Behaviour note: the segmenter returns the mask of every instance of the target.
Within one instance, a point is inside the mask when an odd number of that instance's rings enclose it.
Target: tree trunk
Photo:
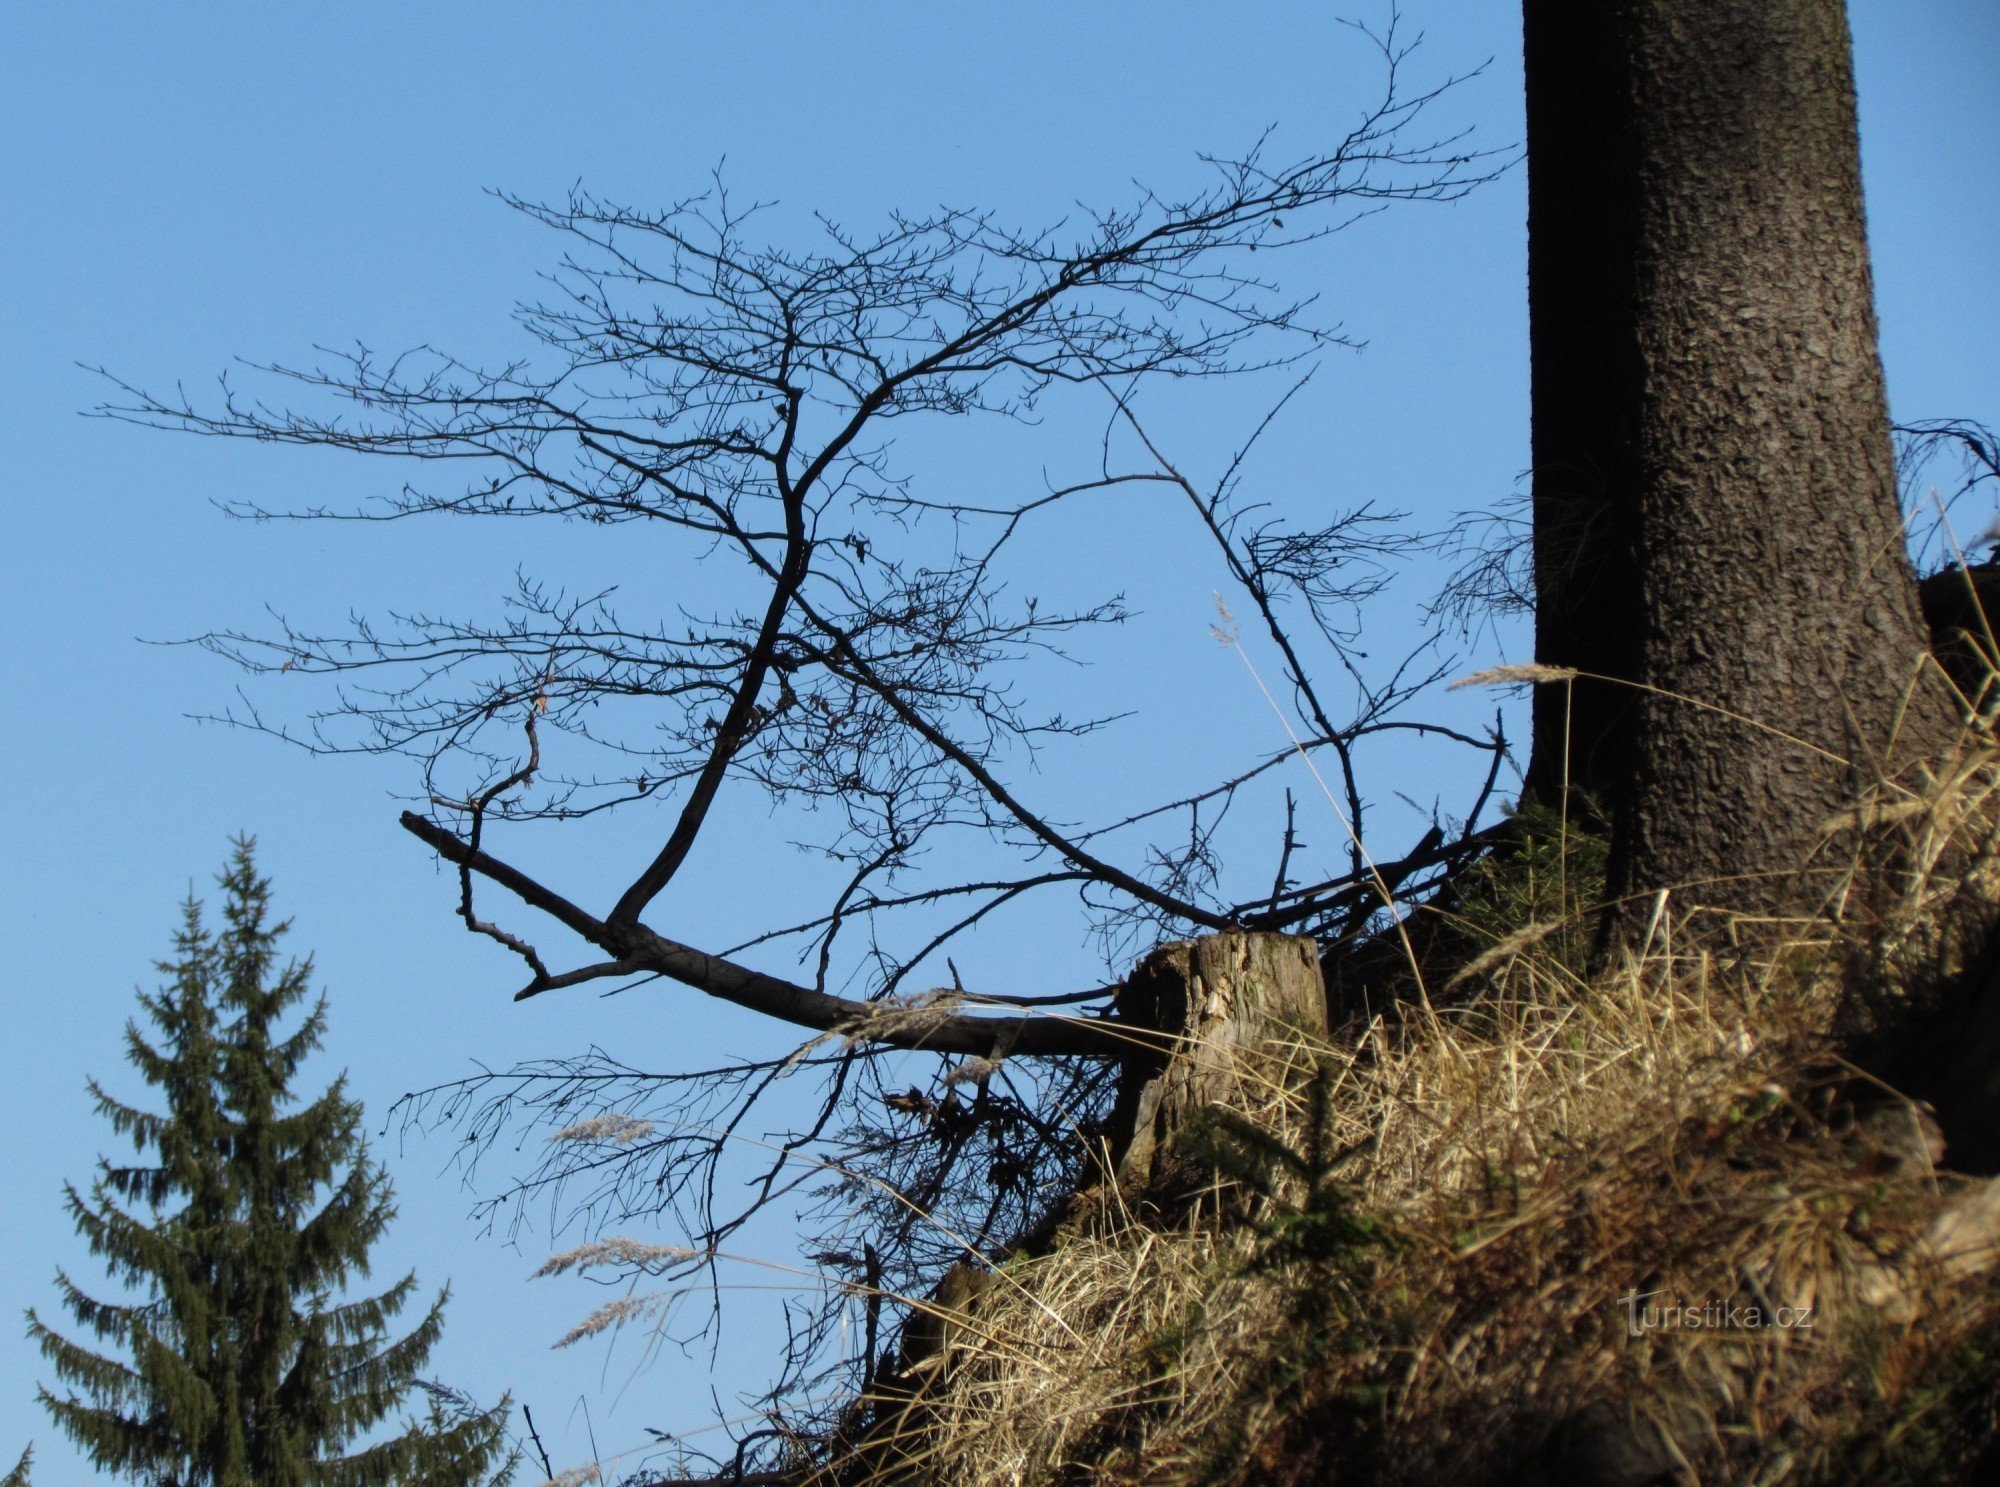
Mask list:
[[[1529,267],[1536,657],[1540,663],[1589,673],[1571,686],[1536,689],[1527,794],[1551,803],[1569,790],[1610,810],[1631,774],[1633,688],[1603,679],[1639,676],[1642,617],[1635,585],[1640,396],[1646,380],[1636,335],[1637,183],[1630,162],[1636,155],[1622,27],[1612,5],[1526,0],[1524,6],[1529,202]]]
[[[1862,209],[1850,44],[1841,0],[1526,0],[1538,660],[1638,682],[1639,688],[1545,686],[1538,697],[1530,789],[1547,799],[1567,780],[1594,789],[1614,819],[1613,891],[1629,895],[1690,884],[1693,901],[1749,911],[1809,907],[1812,893],[1792,874],[1896,734],[1926,643],[1897,504]],[[1932,686],[1902,728],[1904,749],[1935,739],[1948,710]]]

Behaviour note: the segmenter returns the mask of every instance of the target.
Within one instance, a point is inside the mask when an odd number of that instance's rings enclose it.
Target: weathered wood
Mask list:
[[[1327,1037],[1327,1008],[1316,943],[1309,939],[1265,933],[1227,932],[1197,940],[1164,944],[1141,961],[1118,993],[1119,1020],[1159,1031],[1177,1040],[1170,1056],[1137,1056],[1128,1061],[1113,1119],[1109,1167],[1123,1187],[1142,1185],[1152,1178],[1175,1133],[1212,1103],[1248,1108],[1267,1096],[1273,1056],[1302,1039]]]
[[[1316,941],[1271,933],[1227,932],[1197,940],[1166,943],[1141,960],[1117,993],[1118,1021],[1134,1031],[1158,1031],[1172,1052],[1160,1053],[1133,1037],[1111,1123],[1106,1162],[1099,1174],[1131,1190],[1146,1185],[1176,1132],[1212,1102],[1248,1109],[1262,1103],[1300,1038],[1326,1037],[1327,1009]],[[897,1378],[881,1385],[885,1398],[948,1362],[952,1339],[963,1331],[990,1277],[982,1263],[969,1260],[951,1268],[929,1300],[917,1305],[902,1331]],[[1040,1253],[1093,1205],[1089,1182],[1085,1190],[1018,1241],[1015,1252]]]
[[[1125,1065],[1104,1166],[1079,1194],[1012,1246],[1015,1253],[1035,1254],[1061,1243],[1064,1232],[1101,1212],[1102,1184],[1109,1179],[1131,1192],[1152,1181],[1176,1132],[1212,1102],[1251,1110],[1265,1101],[1301,1037],[1326,1037],[1327,1009],[1316,941],[1276,934],[1229,931],[1199,940],[1164,944],[1140,962],[1117,993],[1118,1022],[1124,1030]],[[875,1377],[853,1410],[852,1479],[884,1484],[931,1480],[924,1472],[930,1396],[952,1372],[955,1349],[982,1337],[979,1313],[993,1287],[993,1273],[983,1259],[971,1257],[950,1268],[928,1299],[914,1303],[901,1333],[895,1365]]]

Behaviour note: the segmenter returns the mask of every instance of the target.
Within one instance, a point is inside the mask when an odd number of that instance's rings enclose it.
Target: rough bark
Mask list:
[[[1595,788],[1614,817],[1613,891],[1692,886],[1692,901],[1748,911],[1809,907],[1810,890],[1791,874],[1899,733],[1905,750],[1934,736],[1947,712],[1935,690],[1904,716],[1926,639],[1898,512],[1862,208],[1850,44],[1841,0],[1525,0],[1529,110],[1539,660],[1637,681],[1639,689],[1592,689],[1547,687],[1538,699],[1531,788],[1559,788],[1566,736],[1571,780]]]

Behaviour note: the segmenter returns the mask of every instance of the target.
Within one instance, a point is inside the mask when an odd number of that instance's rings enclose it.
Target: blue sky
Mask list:
[[[455,928],[448,882],[394,822],[407,770],[379,761],[319,761],[187,716],[225,706],[236,678],[203,654],[139,643],[258,621],[265,603],[322,622],[403,604],[487,613],[522,561],[575,583],[666,584],[590,534],[452,530],[232,524],[214,502],[354,499],[390,474],[317,454],[190,440],[77,417],[105,392],[79,362],[153,386],[204,384],[234,357],[301,359],[314,344],[437,345],[492,359],[516,346],[508,311],[554,258],[551,239],[483,193],[558,196],[574,182],[641,205],[687,195],[718,166],[795,230],[812,210],[862,225],[891,207],[978,203],[1027,224],[1130,198],[1135,180],[1171,193],[1200,183],[1197,154],[1239,151],[1272,125],[1279,155],[1304,154],[1345,130],[1367,94],[1371,58],[1321,5],[1025,4],[9,7],[0,23],[0,244],[10,305],[0,331],[6,724],[0,975],[12,1002],[0,1050],[0,1317],[52,1304],[55,1265],[94,1277],[58,1206],[108,1142],[82,1091],[89,1073],[126,1090],[118,1035],[192,879],[204,891],[233,831],[248,829],[332,1001],[333,1034],[314,1081],[346,1067],[377,1128],[397,1094],[471,1069],[598,1044],[643,1063],[782,1050],[789,1037],[675,992],[509,1002],[517,968]],[[1316,294],[1367,350],[1333,355],[1252,468],[1260,497],[1284,505],[1374,498],[1434,522],[1513,492],[1527,454],[1523,180],[1518,170],[1459,205],[1396,210],[1280,267],[1287,287]],[[2000,239],[2000,15],[1987,0],[1878,0],[1854,6],[1867,182],[1886,363],[1897,416],[2000,415],[1993,244]],[[444,1139],[400,1141],[383,1137],[403,1211],[376,1269],[455,1287],[438,1375],[488,1397],[508,1388],[531,1402],[559,1466],[637,1448],[646,1425],[681,1426],[708,1412],[709,1360],[668,1351],[642,1371],[634,1347],[548,1349],[603,1293],[566,1281],[526,1282],[549,1237],[477,1238]],[[1058,799],[1171,783],[1211,754],[1274,745],[1276,729],[1237,662],[1209,638],[1211,572],[1145,532],[1141,513],[1113,501],[1062,529],[1037,558],[1036,581],[1076,589],[1112,568],[1146,618],[1057,685],[1152,705],[1105,766],[1036,783]],[[1507,4],[1411,0],[1404,26],[1428,33],[1414,66],[1435,77],[1492,64],[1442,106],[1493,148],[1520,137],[1518,18]],[[675,925],[737,939],[807,887],[778,823],[746,805],[672,907]],[[912,446],[925,468],[1016,489],[1074,452],[1059,418],[1045,435],[942,428]],[[1100,971],[1071,922],[1023,918],[979,939],[972,962],[1007,989],[1069,988]],[[33,1439],[48,1483],[86,1475],[32,1401],[41,1361],[18,1340],[0,1346],[0,1458]],[[1414,754],[1377,761],[1384,850],[1406,842],[1432,798],[1462,798],[1462,764]],[[552,874],[608,888],[647,852],[648,822],[549,847]],[[1190,460],[1213,459],[1270,395],[1257,387],[1171,403]],[[772,1335],[751,1291],[713,1381],[726,1402],[768,1372]],[[1377,619],[1385,649],[1408,633],[1421,588],[1408,588]],[[1495,660],[1504,637],[1466,652],[1466,669]]]

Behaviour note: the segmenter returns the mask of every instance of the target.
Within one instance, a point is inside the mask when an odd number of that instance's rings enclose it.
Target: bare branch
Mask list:
[[[402,814],[402,826],[462,870],[484,876],[561,921],[583,937],[619,953],[616,972],[593,967],[591,974],[653,973],[791,1025],[860,1043],[945,1054],[986,1056],[1001,1048],[1025,1056],[1082,1055],[1116,1059],[1159,1041],[1142,1030],[1114,1027],[1103,1022],[1051,1017],[970,1017],[944,1006],[904,1007],[840,998],[759,972],[659,935],[642,924],[618,925],[596,920],[530,878],[412,812]],[[552,981],[517,993],[517,999],[548,989]],[[569,982],[591,978],[570,972]]]

